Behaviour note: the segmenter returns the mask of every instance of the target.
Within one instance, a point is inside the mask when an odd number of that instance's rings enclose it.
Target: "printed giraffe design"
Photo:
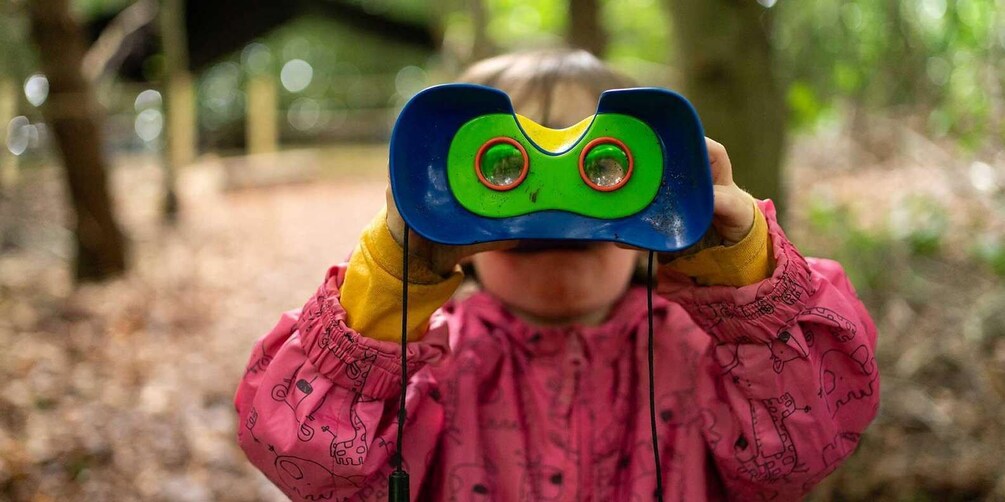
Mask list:
[[[734,446],[735,457],[740,463],[738,474],[744,478],[767,482],[777,482],[792,472],[806,468],[799,464],[797,452],[791,436],[784,422],[793,413],[800,410],[789,392],[777,398],[763,399],[748,399],[754,436],[753,445],[742,435]],[[800,411],[808,411],[807,407]]]
[[[345,373],[351,383],[350,390],[357,395],[362,395],[368,377],[377,358],[377,352],[367,347],[359,357],[345,365]]]
[[[353,432],[352,436],[339,441],[339,435],[332,431],[328,425],[322,427],[322,431],[332,435],[329,453],[337,465],[352,466],[358,466],[362,465],[368,451],[367,430],[365,425],[356,412],[356,406],[349,407],[349,423]]]

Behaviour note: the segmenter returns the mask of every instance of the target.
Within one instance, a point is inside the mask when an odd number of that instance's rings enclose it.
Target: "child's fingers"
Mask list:
[[[387,210],[386,221],[388,228],[392,235],[399,244],[403,242],[403,233],[405,224],[397,208],[389,185],[388,185],[385,192],[386,210]]]
[[[706,137],[706,147],[708,152],[712,177],[714,185],[729,185],[733,183],[731,163],[726,150],[723,145],[710,138]]]
[[[713,224],[721,236],[728,242],[739,242],[749,231],[753,225],[754,217],[754,210],[753,197],[734,186],[714,186],[714,217]]]

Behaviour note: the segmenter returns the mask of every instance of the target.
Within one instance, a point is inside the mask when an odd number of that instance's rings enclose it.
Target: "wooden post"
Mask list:
[[[278,150],[278,95],[275,77],[269,74],[256,74],[249,79],[247,91],[246,120],[246,147],[249,154],[271,153]]]
[[[16,114],[18,98],[18,87],[13,79],[5,77],[0,77],[0,190],[6,190],[14,186],[18,179],[18,157],[8,150],[7,143],[8,125]]]
[[[169,75],[167,81],[165,110],[168,124],[167,133],[167,159],[172,169],[176,170],[193,162],[196,156],[197,127],[195,97],[193,80],[193,76],[186,69]]]
[[[164,107],[166,128],[164,168],[165,172],[165,193],[164,212],[168,220],[173,220],[178,210],[178,203],[176,187],[176,173],[178,169],[194,161],[196,155],[197,133],[196,107],[193,78],[188,69],[187,35],[185,25],[184,0],[162,0],[159,16],[165,64],[164,92],[165,96]]]

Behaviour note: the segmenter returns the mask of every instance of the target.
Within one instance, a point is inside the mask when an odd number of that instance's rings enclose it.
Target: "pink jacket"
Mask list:
[[[743,288],[693,286],[688,278],[662,268],[654,304],[657,415],[666,500],[798,499],[851,454],[878,408],[879,384],[874,352],[877,331],[837,262],[803,258],[778,228],[771,203],[761,203],[769,224],[776,265],[773,277]],[[541,329],[526,325],[485,292],[444,306],[433,317],[424,339],[408,345],[409,373],[404,452],[413,500],[612,501],[652,500],[656,485],[648,406],[646,294],[644,288],[632,288],[602,326]],[[400,370],[398,345],[367,338],[346,325],[338,294],[346,268],[334,266],[315,296],[300,310],[283,315],[276,327],[257,343],[235,399],[239,417],[238,440],[251,461],[290,497],[297,500],[384,500],[395,446]]]

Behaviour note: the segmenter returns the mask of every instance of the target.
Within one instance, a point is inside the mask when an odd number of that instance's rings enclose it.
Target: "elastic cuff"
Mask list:
[[[368,398],[385,399],[400,393],[401,383],[400,344],[372,339],[361,335],[347,325],[345,311],[332,293],[323,285],[318,292],[303,308],[297,326],[302,346],[311,362],[321,373],[335,384]],[[407,345],[406,356],[409,377],[428,363],[439,361],[447,352],[447,325],[442,316],[435,316],[431,322],[422,343],[411,343]]]
[[[808,264],[787,238],[775,219],[774,207],[770,200],[758,203],[766,219],[776,265],[771,276],[762,281],[742,287],[716,286],[699,287],[694,285],[690,278],[669,267],[662,267],[659,271],[658,293],[683,306],[699,326],[721,343],[734,343],[751,342],[768,343],[794,322],[798,313],[805,308],[807,298],[816,293]]]
[[[770,276],[773,266],[770,250],[771,245],[766,218],[754,202],[754,223],[748,233],[741,241],[729,246],[714,246],[703,250],[693,255],[678,258],[665,265],[678,272],[693,278],[697,284],[705,286],[716,285],[739,287],[758,282]]]

